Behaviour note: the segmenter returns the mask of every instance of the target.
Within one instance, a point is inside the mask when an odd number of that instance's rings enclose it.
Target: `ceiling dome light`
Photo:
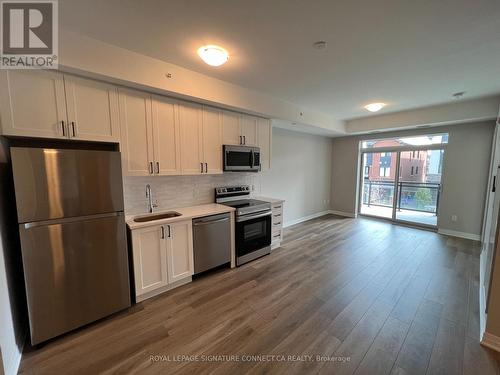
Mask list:
[[[364,108],[371,112],[377,112],[386,106],[386,104],[384,103],[371,103],[367,105]]]
[[[228,58],[229,58],[228,53],[224,48],[214,45],[207,45],[199,48],[197,52],[201,59],[207,64],[213,66],[218,66],[222,65],[227,62]]]

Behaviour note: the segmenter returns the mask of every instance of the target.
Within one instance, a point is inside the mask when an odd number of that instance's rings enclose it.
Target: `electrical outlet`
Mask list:
[[[452,215],[451,218],[452,222],[457,222],[458,218],[458,216],[456,215]]]

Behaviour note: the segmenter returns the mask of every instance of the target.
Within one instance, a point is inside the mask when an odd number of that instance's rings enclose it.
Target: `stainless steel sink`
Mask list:
[[[183,215],[179,213],[174,211],[168,211],[170,212],[158,213],[160,214],[155,214],[144,216],[142,216],[134,218],[134,222],[146,222],[164,219],[176,217]]]

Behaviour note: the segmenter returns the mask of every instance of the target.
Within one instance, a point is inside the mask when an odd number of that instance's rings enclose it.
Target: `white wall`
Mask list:
[[[285,199],[284,219],[286,224],[310,215],[318,213],[329,209],[331,173],[331,138],[309,135],[277,128],[273,128],[272,157],[272,167],[270,171],[258,173],[225,173],[221,175],[197,176],[134,177],[124,177],[124,194],[126,214],[145,213],[147,208],[147,200],[145,196],[145,184],[151,184],[154,196],[157,201],[159,210],[214,202],[214,187],[242,184],[254,185],[255,190],[252,194]]]
[[[261,180],[261,195],[285,199],[284,221],[285,225],[298,219],[330,209],[332,146],[332,140],[328,138],[274,128],[273,133],[272,156],[272,170],[262,173]]]

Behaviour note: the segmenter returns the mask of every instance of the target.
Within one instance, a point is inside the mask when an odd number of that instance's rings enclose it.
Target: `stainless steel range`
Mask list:
[[[221,187],[215,188],[215,194],[216,202],[236,208],[235,217],[235,236],[236,258],[236,265],[238,266],[265,255],[271,253],[271,222],[272,216],[271,203],[254,199],[250,199],[250,187],[247,185],[239,185],[241,186]]]

